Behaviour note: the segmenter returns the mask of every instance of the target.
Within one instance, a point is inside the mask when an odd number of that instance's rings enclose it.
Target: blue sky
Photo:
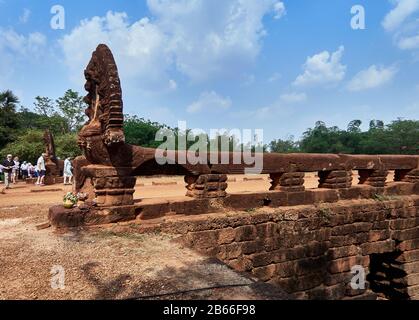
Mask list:
[[[397,118],[419,119],[419,0],[315,0],[144,0],[140,1],[124,0],[54,1],[0,0],[0,90],[11,89],[19,96],[23,105],[31,108],[36,95],[58,98],[68,87],[83,93],[83,71],[94,48],[100,43],[107,43],[114,53],[119,68],[124,94],[125,112],[176,126],[178,122],[185,120],[190,128],[201,128],[207,131],[212,128],[264,129],[264,141],[292,136],[298,137],[318,120],[344,128],[352,119],[361,119],[366,129],[370,120],[379,119],[388,122]],[[361,4],[365,11],[365,30],[354,30],[351,26],[351,7]],[[65,10],[65,29],[59,30],[51,29],[51,7],[60,4]]]

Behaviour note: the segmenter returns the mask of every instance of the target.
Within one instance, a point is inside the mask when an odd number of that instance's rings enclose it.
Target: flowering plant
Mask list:
[[[77,204],[78,200],[79,200],[76,194],[72,193],[73,192],[69,192],[64,196],[63,200],[66,201],[68,201],[72,203],[73,205]]]

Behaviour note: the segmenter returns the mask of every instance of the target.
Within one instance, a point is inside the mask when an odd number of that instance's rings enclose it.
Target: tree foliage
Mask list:
[[[0,147],[12,141],[14,137],[15,132],[18,128],[18,124],[16,111],[19,101],[18,97],[13,94],[10,90],[4,92],[0,92]]]
[[[19,156],[21,160],[32,161],[36,160],[45,148],[43,140],[43,136],[45,129],[49,129],[53,134],[55,138],[56,150],[57,156],[63,158],[67,156],[77,156],[81,153],[77,145],[77,130],[84,118],[84,107],[81,96],[77,93],[69,89],[64,95],[55,102],[51,98],[39,96],[35,97],[33,111],[21,106],[18,112],[17,109],[20,100],[10,91],[0,92],[0,156],[4,157],[8,153]]]
[[[64,96],[56,100],[57,105],[59,110],[60,110],[62,115],[67,119],[67,124],[70,132],[74,132],[78,130],[86,119],[84,112],[87,106],[80,95],[76,92],[70,89],[65,92]]]
[[[0,156],[4,157],[8,153],[19,156],[21,160],[34,162],[44,150],[43,135],[45,129],[50,129],[55,139],[57,157],[64,158],[69,156],[73,157],[82,154],[77,145],[77,132],[85,119],[84,108],[86,107],[81,96],[75,91],[67,90],[63,96],[54,101],[47,97],[36,96],[33,111],[21,106],[18,112],[19,98],[9,90],[0,93]],[[398,119],[386,125],[382,120],[371,120],[367,131],[361,131],[362,123],[359,119],[351,121],[345,131],[335,126],[329,127],[323,121],[318,121],[313,128],[306,129],[300,141],[295,141],[292,137],[285,140],[278,139],[274,140],[264,147],[265,151],[280,153],[293,153],[297,152],[314,153],[380,154],[419,154],[419,121]],[[156,141],[156,134],[162,129],[170,130],[175,139],[174,149],[180,149],[180,142],[185,141],[188,149],[200,139],[204,138],[208,149],[217,140],[219,151],[228,144],[229,151],[237,151],[244,148],[239,139],[232,135],[224,134],[213,137],[211,141],[207,135],[197,134],[190,130],[183,130],[134,116],[125,115],[124,129],[127,143],[145,147],[158,148],[166,141]]]
[[[386,125],[381,120],[374,120],[370,122],[369,130],[364,132],[360,130],[361,121],[357,120],[350,122],[346,131],[335,127],[327,127],[325,123],[321,122],[317,122],[314,128],[310,128],[303,134],[303,138],[299,143],[301,152],[314,153],[337,153],[360,154],[419,154],[419,121],[398,119]]]

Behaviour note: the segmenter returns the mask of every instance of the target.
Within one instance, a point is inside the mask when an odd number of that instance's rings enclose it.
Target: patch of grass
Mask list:
[[[248,208],[250,209],[246,209],[245,212],[249,213],[253,213],[256,212],[256,208]]]
[[[379,194],[375,194],[373,197],[374,200],[377,201],[381,202],[394,200],[395,198],[396,197],[387,195]]]
[[[104,238],[110,238],[114,237],[119,238],[123,238],[131,240],[144,240],[144,235],[139,233],[133,232],[116,232],[112,230],[102,230],[93,235],[97,236],[95,237]]]
[[[326,223],[330,223],[331,219],[332,213],[330,208],[319,208],[318,214],[319,218],[320,218]]]

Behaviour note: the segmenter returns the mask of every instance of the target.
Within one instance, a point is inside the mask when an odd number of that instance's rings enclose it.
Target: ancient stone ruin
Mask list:
[[[122,92],[116,64],[109,48],[99,44],[85,72],[88,108],[86,112],[89,120],[79,133],[79,144],[85,155],[74,160],[75,174],[75,192],[86,194],[87,202],[73,209],[64,209],[62,205],[50,208],[49,219],[55,227],[76,227],[127,221],[132,221],[140,231],[144,228],[179,234],[187,245],[207,255],[215,257],[237,270],[249,272],[260,280],[276,284],[297,298],[308,299],[349,299],[358,298],[419,299],[419,156],[304,154],[266,154],[263,158],[263,174],[270,174],[271,189],[259,193],[229,194],[227,175],[243,174],[248,166],[233,164],[180,164],[178,152],[169,153],[174,164],[159,165],[155,150],[127,144],[124,137]],[[187,200],[165,201],[158,203],[136,202],[133,198],[136,176],[180,175],[185,177]],[[352,289],[352,267],[362,266],[367,274],[366,286],[361,289]],[[311,171],[319,175],[318,189],[306,189],[304,176]],[[359,182],[353,179],[353,172],[358,172]],[[392,181],[388,181],[389,172],[394,172]]]
[[[46,174],[44,182],[47,185],[51,185],[61,183],[63,183],[63,177],[64,161],[57,158],[55,149],[55,145],[53,136],[50,130],[46,129],[44,132],[43,141],[45,149],[44,153],[47,155],[45,160]],[[33,184],[36,182],[36,178],[29,178],[25,180],[27,184]]]
[[[47,155],[45,161],[46,171],[45,184],[50,185],[58,183],[63,183],[63,177],[62,177],[64,166],[64,161],[57,158],[56,153],[54,139],[52,133],[48,129],[44,131],[44,136],[45,154]]]

